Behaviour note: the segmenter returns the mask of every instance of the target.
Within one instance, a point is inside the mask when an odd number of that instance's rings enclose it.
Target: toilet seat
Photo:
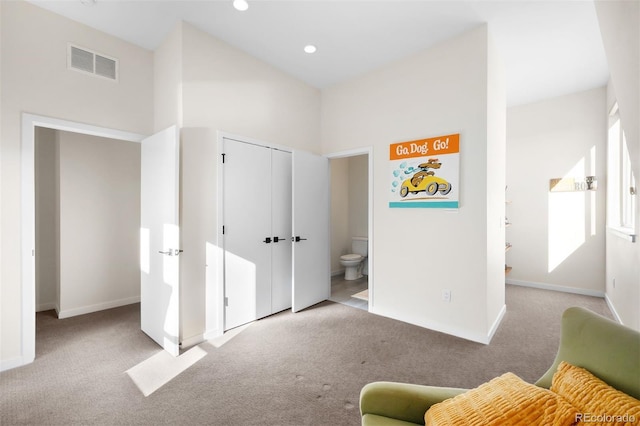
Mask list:
[[[359,261],[363,259],[364,258],[362,255],[356,254],[347,254],[341,256],[341,260],[350,261]]]

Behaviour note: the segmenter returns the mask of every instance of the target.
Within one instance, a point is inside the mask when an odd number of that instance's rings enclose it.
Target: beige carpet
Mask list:
[[[198,346],[206,355],[145,397],[125,371],[158,354],[158,346],[140,331],[138,304],[61,320],[51,312],[37,313],[36,361],[30,365],[0,373],[0,425],[202,425],[245,426],[360,425],[358,402],[360,390],[368,382],[384,380],[457,387],[474,387],[509,370],[528,381],[535,381],[545,372],[555,356],[559,337],[561,314],[567,306],[582,306],[610,316],[604,299],[519,287],[507,286],[507,312],[490,345],[478,344],[332,302],[325,302],[298,313],[283,312],[256,322],[219,347],[205,342]]]

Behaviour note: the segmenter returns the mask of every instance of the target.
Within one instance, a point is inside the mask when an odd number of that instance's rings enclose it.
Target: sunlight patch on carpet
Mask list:
[[[368,301],[369,296],[368,295],[368,289],[366,289],[358,293],[352,295],[351,297],[360,299]]]
[[[150,395],[197,362],[205,356],[208,352],[197,346],[176,357],[163,350],[137,365],[126,371],[126,372],[143,394],[145,397]]]
[[[212,345],[217,348],[219,348],[250,326],[253,323],[249,323],[244,325],[234,328],[226,332],[221,336],[208,340],[208,343]]]

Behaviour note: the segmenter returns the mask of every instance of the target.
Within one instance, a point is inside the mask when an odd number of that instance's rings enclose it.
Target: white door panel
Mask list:
[[[224,251],[225,297],[227,305],[225,309],[225,330],[230,329],[271,314],[271,291],[269,278],[271,274],[271,244],[264,241],[272,236],[268,231],[271,225],[270,209],[271,197],[270,150],[265,148],[224,138],[225,161],[224,166],[223,198],[224,234]]]
[[[292,310],[296,312],[329,298],[331,290],[330,275],[330,219],[329,162],[327,158],[300,151],[294,151],[292,164],[293,198],[293,233],[295,240],[301,239],[293,243],[293,291]]]
[[[272,231],[274,238],[272,245],[272,275],[271,279],[272,293],[272,314],[292,307],[292,278],[291,274],[292,248],[291,236],[292,228],[291,214],[292,202],[292,174],[291,153],[277,150],[271,150],[272,156]],[[274,241],[277,236],[279,241]]]
[[[179,130],[175,125],[142,141],[141,150],[141,228],[140,232],[141,268],[141,329],[172,355],[177,356],[179,352],[179,242]]]

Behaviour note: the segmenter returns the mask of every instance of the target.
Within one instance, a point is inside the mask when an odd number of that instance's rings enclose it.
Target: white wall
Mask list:
[[[368,236],[368,155],[360,155],[348,158],[348,179],[349,195],[348,202],[349,210],[348,214],[349,224],[349,237],[354,236]],[[351,240],[349,240],[349,252],[350,250]]]
[[[132,303],[140,302],[139,240],[140,218],[140,144],[61,131],[59,135],[59,206],[60,236],[59,245],[60,267],[60,292],[59,317],[63,318]]]
[[[506,145],[506,83],[504,65],[497,48],[489,32],[487,52],[487,147],[485,159],[486,163],[487,189],[487,211],[486,218],[487,240],[486,246],[487,258],[487,292],[486,296],[487,306],[486,321],[491,327],[491,332],[496,330],[492,323],[500,321],[505,311],[505,298],[504,273],[505,253],[504,249],[505,237],[505,213]]]
[[[184,252],[180,255],[181,287],[181,339],[199,338],[205,331],[205,280],[206,264],[215,271],[215,259],[206,259],[206,247],[207,235],[215,234],[216,228],[215,213],[216,179],[216,132],[210,129],[189,127],[181,129],[181,230],[182,248]]]
[[[204,127],[241,135],[277,144],[319,153],[320,149],[320,95],[318,90],[231,46],[187,24],[183,24],[183,95],[183,119],[185,127]]]
[[[640,176],[640,2],[636,1],[616,0],[594,2],[595,6],[611,77],[611,84],[617,95],[621,119],[624,124],[633,169],[636,176]]]
[[[365,146],[373,146],[374,183],[373,223],[376,282],[372,312],[478,341],[488,341],[494,319],[488,320],[488,311],[495,305],[504,305],[504,300],[488,303],[487,297],[501,297],[488,292],[488,277],[503,276],[504,260],[487,259],[487,242],[500,239],[499,225],[502,215],[492,219],[493,227],[488,229],[488,199],[500,198],[500,210],[504,204],[504,187],[487,187],[488,167],[504,168],[504,164],[488,164],[488,90],[493,90],[497,84],[488,85],[488,74],[493,71],[488,62],[488,36],[486,26],[482,26],[430,49],[345,83],[323,91],[322,118],[323,151],[327,153],[338,152]],[[460,132],[461,144],[460,208],[457,212],[416,209],[389,209],[387,196],[389,143]],[[452,303],[441,301],[442,289],[452,290]],[[488,233],[497,233],[497,237],[488,238]],[[493,191],[502,195],[488,197]]]
[[[174,125],[182,126],[182,92],[181,88],[182,78],[182,27],[183,23],[179,22],[169,34],[160,47],[154,51],[153,55],[154,63],[154,132],[160,131]]]
[[[507,196],[512,202],[507,208],[507,216],[514,225],[506,230],[507,238],[514,246],[507,254],[507,261],[513,268],[507,279],[508,283],[531,283],[548,285],[594,295],[604,295],[604,283],[606,175],[606,95],[604,87],[525,105],[509,108],[507,114]],[[598,190],[586,192],[549,192],[549,179],[565,177],[582,177],[594,174],[598,179]]]
[[[221,305],[214,290],[216,283],[212,281],[205,283],[205,277],[215,277],[215,259],[206,255],[216,251],[218,224],[216,197],[219,154],[217,150],[216,131],[223,131],[276,144],[320,153],[320,95],[318,90],[309,86],[205,33],[186,23],[180,23],[159,50],[164,57],[156,56],[156,62],[176,61],[182,65],[178,72],[173,68],[156,68],[154,81],[175,84],[177,75],[179,88],[177,94],[171,89],[156,100],[156,126],[163,127],[176,113],[183,126],[181,139],[182,169],[181,201],[182,227],[181,285],[183,289],[183,302],[189,298],[201,300],[195,307],[183,310],[181,338],[195,339],[207,330],[213,333],[222,326],[218,322],[220,312],[215,309],[206,310],[206,322],[203,301],[206,297],[210,306],[216,307]],[[180,100],[177,110],[169,105],[176,97]],[[206,264],[212,274],[205,275]]]
[[[2,2],[2,12],[0,25],[2,58],[0,87],[2,100],[0,144],[2,148],[1,168],[2,178],[1,222],[2,244],[0,299],[1,322],[0,329],[0,362],[3,366],[19,364],[21,357],[21,254],[20,245],[21,211],[15,207],[20,205],[20,160],[21,150],[20,137],[21,113],[25,112],[149,135],[153,126],[153,58],[150,52],[70,20],[66,19],[25,2]],[[66,69],[66,54],[69,41],[119,59],[119,82],[114,82]]]
[[[349,220],[349,158],[337,158],[330,161],[331,167],[331,270],[332,274],[338,274],[344,271],[344,267],[340,263],[340,256],[348,253],[350,249]]]
[[[606,296],[610,306],[619,320],[627,326],[640,330],[640,244],[637,240],[633,243],[606,229]],[[618,99],[611,80],[607,87],[607,113]],[[636,233],[640,226],[640,204],[637,204],[635,221],[636,225]],[[638,182],[637,173],[635,182]]]
[[[3,93],[2,86],[3,52],[2,45],[3,34],[0,27],[0,158],[4,158],[2,141],[3,127],[2,112],[3,108],[2,93]],[[3,275],[2,271],[3,267],[2,254],[3,246],[0,242],[0,295],[2,291],[2,286],[1,284]],[[3,184],[2,161],[0,160],[0,200],[5,200],[2,198]],[[0,338],[5,335],[2,316],[2,305],[0,301]],[[0,241],[3,241],[3,228],[2,209],[0,206]],[[3,8],[2,2],[0,2],[0,26],[2,22]],[[0,348],[0,368],[2,365],[2,351]]]
[[[36,311],[55,309],[59,311],[58,300],[59,278],[59,158],[58,132],[52,129],[37,127],[35,131],[35,209],[36,251],[38,255],[36,259]]]
[[[640,3],[636,1],[597,1],[595,5],[611,76],[608,88],[607,105],[609,109],[617,99],[622,123],[629,148],[632,166],[637,183],[640,175]],[[606,238],[606,295],[620,320],[627,325],[640,331],[640,242],[632,243],[608,232]],[[636,211],[636,234],[640,226],[640,207]]]

